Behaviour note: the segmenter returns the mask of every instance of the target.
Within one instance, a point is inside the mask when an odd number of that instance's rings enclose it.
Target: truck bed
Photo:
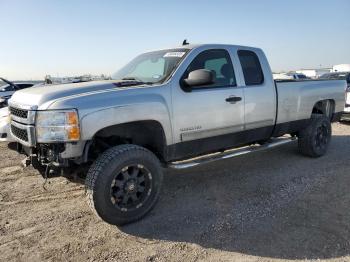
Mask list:
[[[278,99],[277,104],[277,117],[276,124],[299,121],[310,118],[310,113],[315,105],[315,101],[320,101],[326,99],[333,101],[333,112],[339,112],[343,111],[344,105],[340,103],[334,103],[334,101],[339,101],[344,100],[346,86],[346,82],[342,80],[310,80],[298,81],[288,80],[286,81],[276,81],[276,90]]]

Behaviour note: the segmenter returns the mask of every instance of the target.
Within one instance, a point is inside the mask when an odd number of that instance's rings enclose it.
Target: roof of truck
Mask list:
[[[182,45],[174,47],[158,49],[159,50],[150,50],[152,51],[156,51],[174,49],[189,49],[189,50],[201,47],[216,48],[221,48],[234,47],[240,49],[249,49],[253,50],[253,49],[257,50],[258,48],[260,51],[260,48],[247,46],[238,45],[226,44],[190,44],[186,45]]]

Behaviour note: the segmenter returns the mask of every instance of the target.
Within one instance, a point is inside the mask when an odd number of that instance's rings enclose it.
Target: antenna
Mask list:
[[[189,42],[188,44],[187,39],[184,39],[182,43],[183,46],[188,45],[189,45]]]

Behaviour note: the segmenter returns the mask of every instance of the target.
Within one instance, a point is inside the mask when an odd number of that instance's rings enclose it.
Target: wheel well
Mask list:
[[[163,161],[166,157],[166,140],[163,128],[159,122],[152,120],[145,121],[139,121],[120,124],[107,127],[97,132],[94,137],[91,143],[88,154],[88,159],[93,160],[97,158],[100,153],[114,146],[124,144],[133,144],[138,145],[144,147],[148,149],[156,155],[159,159]]]
[[[322,100],[317,102],[314,106],[312,110],[312,114],[322,114],[326,116],[330,119],[332,119],[335,109],[335,104],[334,100],[330,100]]]

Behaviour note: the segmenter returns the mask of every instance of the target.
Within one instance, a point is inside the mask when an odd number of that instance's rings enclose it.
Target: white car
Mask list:
[[[350,78],[349,76],[349,80],[346,96],[346,101],[343,117],[341,117],[345,120],[350,120]]]
[[[346,80],[347,82],[346,96],[346,100],[344,112],[342,118],[344,120],[350,120],[350,72],[338,72],[334,73],[328,73],[323,75],[318,79],[327,80],[333,79],[338,80]]]
[[[9,130],[9,116],[8,107],[6,107],[0,109],[0,142],[12,142],[15,140],[11,139],[11,138]]]
[[[16,91],[34,86],[34,83],[26,82],[16,82],[14,83],[7,80],[3,78],[0,78],[0,108],[6,106],[7,106],[7,101]]]
[[[304,80],[309,79],[306,75],[299,73],[279,73],[277,74],[273,74],[274,81],[275,80]]]

